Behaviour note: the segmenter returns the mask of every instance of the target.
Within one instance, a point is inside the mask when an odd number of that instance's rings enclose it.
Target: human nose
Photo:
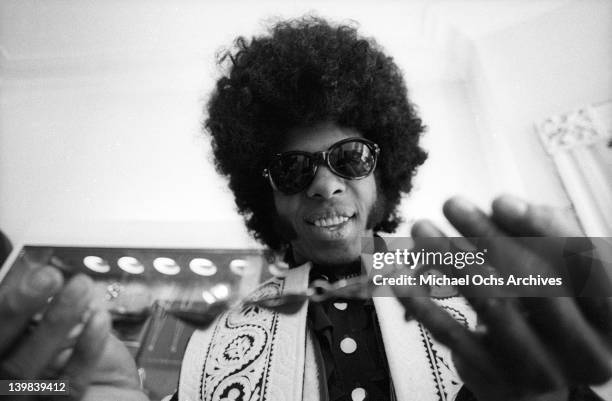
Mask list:
[[[307,189],[307,197],[316,198],[328,199],[345,191],[345,182],[343,178],[336,175],[326,166],[320,165],[312,182]]]

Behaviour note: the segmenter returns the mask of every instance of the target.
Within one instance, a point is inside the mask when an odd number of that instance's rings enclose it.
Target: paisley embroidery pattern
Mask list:
[[[255,307],[244,307],[231,310],[220,319],[215,328],[207,352],[202,374],[200,393],[201,401],[252,401],[265,399],[266,383],[269,372],[271,356],[273,352],[274,336],[278,322],[277,314],[266,309]],[[253,299],[282,294],[284,279],[274,279],[264,284],[248,298]]]

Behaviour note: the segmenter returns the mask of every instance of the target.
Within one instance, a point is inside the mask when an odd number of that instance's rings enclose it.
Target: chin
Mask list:
[[[342,265],[354,262],[359,259],[361,255],[361,251],[360,247],[352,247],[352,249],[341,248],[335,247],[335,249],[323,250],[319,250],[311,254],[307,259],[315,264],[328,265]]]
[[[360,255],[336,255],[322,258],[319,260],[313,260],[313,263],[317,264],[326,265],[344,265],[352,263],[359,260]]]

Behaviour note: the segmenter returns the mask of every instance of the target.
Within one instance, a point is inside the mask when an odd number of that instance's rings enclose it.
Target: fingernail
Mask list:
[[[524,215],[527,211],[528,207],[528,203],[521,199],[515,196],[510,195],[506,195],[500,199],[503,208],[509,213],[516,215]]]
[[[68,334],[68,339],[72,340],[78,337],[82,333],[85,326],[85,323],[82,322],[73,327],[71,331]]]
[[[79,336],[80,336],[89,320],[94,312],[94,310],[91,305],[82,313],[81,317],[80,322],[71,329],[67,336],[69,340],[73,340]]]
[[[28,281],[29,285],[29,290],[37,294],[41,294],[49,291],[55,287],[59,281],[57,275],[60,273],[55,273],[51,268],[43,267],[33,272]]]
[[[458,210],[458,211],[466,213],[471,213],[477,210],[477,208],[475,204],[465,198],[461,197],[456,197],[452,198],[452,206]]]
[[[67,348],[59,353],[56,357],[52,364],[53,367],[59,369],[63,368],[66,364],[72,355],[74,351],[73,348]]]
[[[422,220],[418,222],[413,226],[413,230],[412,232],[414,236],[421,237],[437,237],[441,236],[440,232],[435,225],[431,222],[427,220]]]
[[[92,302],[88,307],[83,313],[81,317],[81,324],[86,324],[89,320],[90,318],[93,314],[96,309],[95,305]]]

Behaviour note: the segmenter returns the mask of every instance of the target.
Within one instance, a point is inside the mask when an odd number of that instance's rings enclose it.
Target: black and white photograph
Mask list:
[[[605,0],[198,0],[0,0],[0,401],[612,401],[612,2]]]

